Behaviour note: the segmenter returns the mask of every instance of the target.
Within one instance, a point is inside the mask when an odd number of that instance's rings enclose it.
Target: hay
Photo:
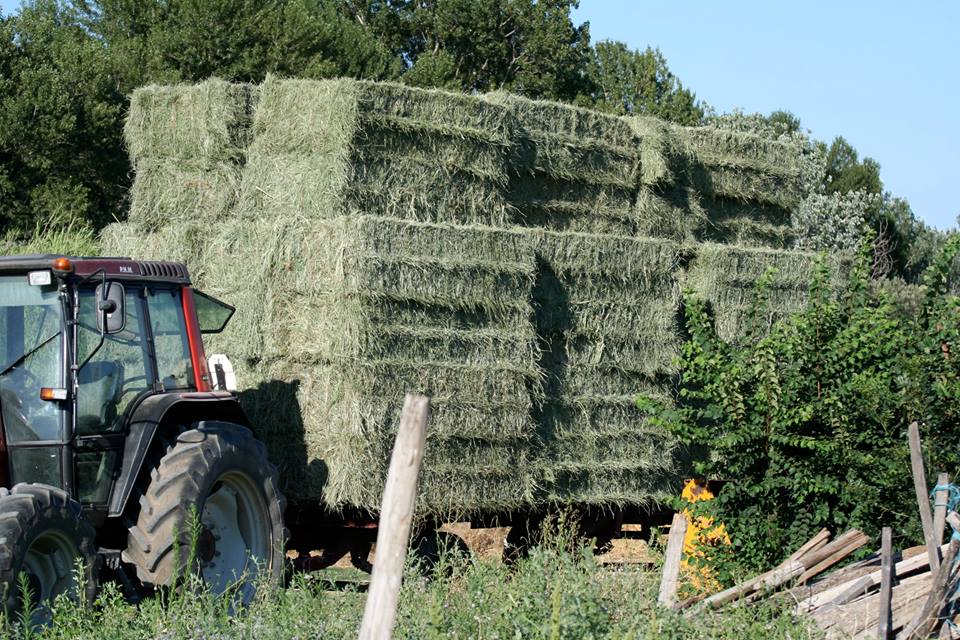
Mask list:
[[[625,120],[596,112],[551,102],[531,100],[502,93],[484,95],[485,101],[506,107],[513,125],[512,150],[510,157],[510,204],[517,210],[513,221],[526,226],[535,226],[558,230],[570,230],[590,232],[631,232],[630,213],[640,170],[640,156],[633,131]]]
[[[135,165],[143,158],[163,159],[224,161],[237,160],[247,143],[251,116],[257,93],[250,85],[233,84],[217,79],[211,79],[195,85],[159,86],[153,85],[140,88],[133,92],[124,130],[127,148]]]
[[[530,452],[524,441],[530,434],[528,405],[523,397],[512,403],[504,401],[523,384],[510,386],[511,376],[485,367],[455,367],[428,363],[412,364],[374,362],[301,366],[286,363],[260,364],[248,377],[263,381],[249,385],[241,398],[274,460],[282,461],[285,490],[296,500],[323,499],[330,507],[349,506],[377,509],[404,393],[410,389],[432,395],[432,411],[424,474],[460,469],[461,476],[509,476]],[[450,508],[453,503],[473,509],[501,509],[514,505],[493,493],[471,505],[458,486],[432,499],[429,493],[420,495],[422,508],[434,512]],[[512,483],[522,486],[523,480],[514,476]]]
[[[508,130],[505,110],[476,99],[438,91],[428,91],[392,84],[379,84],[346,80],[307,81],[267,79],[262,88],[241,188],[241,216],[256,219],[273,216],[319,219],[360,212],[428,221],[501,224],[509,218],[504,193],[507,180]]]
[[[675,439],[661,429],[647,424],[644,415],[635,405],[634,396],[619,397],[581,398],[575,403],[557,403],[552,406],[539,434],[543,452],[535,462],[537,469],[538,501],[544,502],[599,504],[643,504],[662,499],[673,492],[678,484]]]
[[[295,500],[376,510],[403,396],[409,390],[431,395],[433,408],[419,507],[429,513],[497,512],[553,502],[644,504],[672,493],[677,465],[674,440],[651,425],[633,402],[638,393],[671,401],[680,338],[680,283],[685,282],[713,304],[722,336],[740,336],[754,283],[771,263],[779,268],[771,293],[773,315],[795,310],[804,302],[813,257],[805,254],[680,244],[710,239],[758,244],[789,244],[789,209],[796,200],[797,158],[792,148],[744,134],[678,127],[647,118],[619,118],[568,106],[500,94],[479,97],[350,80],[280,80],[271,77],[255,91],[214,82],[194,88],[151,88],[138,94],[126,132],[138,168],[130,223],[106,228],[103,246],[134,257],[183,259],[201,288],[239,308],[227,331],[208,340],[208,350],[229,353],[239,367],[243,404],[280,469],[285,491]]]
[[[677,162],[680,154],[676,149],[677,144],[672,132],[673,125],[653,117],[643,116],[624,116],[624,120],[633,131],[638,142],[641,167],[640,180],[641,186],[663,186],[677,181],[679,168]]]
[[[202,257],[206,240],[210,234],[210,227],[201,223],[187,223],[183,222],[153,231],[131,222],[113,223],[101,230],[99,241],[101,255],[124,257],[141,260],[159,260],[181,262],[187,265],[192,279],[197,286],[202,288],[205,283]]]
[[[802,196],[801,163],[802,150],[797,146],[764,138],[760,136],[712,127],[675,127],[673,131],[688,163],[686,173],[688,182],[706,195],[723,197],[746,202],[758,202],[772,204],[787,209],[797,207]]]
[[[695,294],[712,306],[717,333],[724,340],[736,342],[748,335],[750,308],[757,299],[757,281],[768,272],[773,274],[765,296],[768,302],[765,313],[758,320],[768,327],[776,320],[805,309],[816,262],[820,259],[817,255],[795,251],[783,251],[735,247],[713,244],[703,244],[696,247],[686,275],[686,283]],[[837,286],[845,268],[842,259],[830,258],[826,262],[831,278],[830,286]]]
[[[305,361],[323,354],[373,352],[389,350],[382,338],[377,346],[370,344],[376,334],[386,339],[385,329],[402,330],[405,323],[379,324],[382,315],[375,309],[396,303],[419,306],[418,318],[435,317],[434,329],[423,328],[421,342],[404,345],[392,338],[392,344],[422,354],[458,344],[480,344],[479,334],[448,326],[453,313],[475,322],[483,317],[504,321],[495,327],[476,327],[502,333],[501,347],[517,340],[530,320],[529,294],[534,274],[533,252],[522,235],[508,231],[413,222],[368,216],[353,216],[324,221],[291,222],[279,217],[258,222],[230,221],[208,239],[202,260],[204,272],[220,275],[208,284],[210,293],[238,307],[237,315],[223,336],[232,352],[247,358],[291,357]]]
[[[233,163],[144,158],[136,163],[136,179],[130,191],[131,200],[128,219],[150,230],[157,230],[170,224],[180,222],[189,223],[202,220],[212,224],[227,219],[236,202],[240,183],[240,168]]]

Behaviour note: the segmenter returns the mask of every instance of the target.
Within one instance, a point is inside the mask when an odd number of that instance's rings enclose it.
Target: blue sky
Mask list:
[[[909,200],[917,215],[938,229],[955,228],[960,208],[960,198],[952,189],[960,177],[960,82],[960,39],[955,32],[960,22],[960,2],[935,0],[918,3],[882,0],[808,1],[801,4],[776,1],[713,2],[705,0],[583,0],[573,19],[590,23],[591,40],[618,39],[634,48],[659,47],[675,76],[721,113],[738,107],[750,112],[792,111],[815,137],[829,141],[841,134],[862,154],[878,160],[886,190]]]
[[[955,107],[960,101],[960,38],[954,34],[960,22],[960,2],[940,0],[912,3],[894,0],[813,0],[798,4],[779,1],[638,0],[582,0],[574,21],[589,21],[592,40],[617,39],[635,48],[660,47],[672,71],[699,97],[722,112],[737,108],[765,113],[778,109],[792,110],[815,137],[829,141],[842,134],[863,154],[879,161],[886,190],[908,199],[917,215],[939,229],[956,227],[960,198],[951,189],[960,176],[960,121]],[[16,10],[19,0],[0,0],[3,14]]]

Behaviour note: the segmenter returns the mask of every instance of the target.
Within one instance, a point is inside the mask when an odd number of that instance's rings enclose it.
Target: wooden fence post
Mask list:
[[[892,610],[891,605],[893,576],[894,572],[892,558],[892,532],[890,527],[883,527],[882,532],[881,557],[881,584],[880,589],[878,640],[890,640],[892,633]]]
[[[946,488],[935,490],[933,517],[933,526],[935,539],[938,545],[942,545],[945,526],[945,521],[947,509],[947,503],[949,499],[949,492]],[[937,481],[937,487],[946,487],[949,482],[949,474],[945,473],[939,473]]]
[[[931,575],[936,575],[939,568],[939,545],[935,536],[929,498],[929,489],[926,482],[921,446],[918,423],[914,422],[909,425],[908,432],[912,472],[924,536],[930,563]]]
[[[417,492],[417,482],[424,451],[430,400],[422,395],[407,394],[402,412],[383,495],[376,545],[376,555],[359,635],[360,640],[391,640],[395,625],[399,594],[412,523]]]
[[[670,530],[665,556],[658,599],[658,605],[670,608],[675,608],[677,604],[677,594],[679,573],[686,531],[688,523],[686,517],[683,513],[679,512],[674,514]]]

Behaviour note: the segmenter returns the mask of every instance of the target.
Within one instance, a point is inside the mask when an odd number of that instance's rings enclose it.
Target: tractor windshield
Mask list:
[[[0,276],[0,408],[8,442],[60,440],[58,403],[41,400],[40,391],[43,387],[64,388],[61,306],[56,286],[36,286],[29,284],[26,275],[18,276]]]

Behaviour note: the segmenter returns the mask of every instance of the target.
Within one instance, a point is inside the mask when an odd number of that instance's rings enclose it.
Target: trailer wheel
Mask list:
[[[279,582],[283,573],[283,546],[287,535],[283,523],[285,500],[278,489],[277,469],[267,460],[265,448],[246,427],[224,422],[203,422],[196,428],[181,433],[166,451],[150,474],[150,480],[139,500],[140,510],[135,524],[129,528],[127,548],[123,552],[123,559],[134,565],[142,582],[155,586],[170,586],[190,572],[200,576],[214,594],[222,594],[231,588],[246,603],[253,597],[257,581]]]
[[[3,595],[2,602],[8,618],[14,617],[21,608],[23,600],[20,590],[20,576],[25,574],[30,590],[30,598],[34,605],[39,605],[38,616],[44,616],[50,603],[60,594],[71,594],[88,602],[92,602],[96,589],[95,546],[95,531],[82,513],[81,505],[62,490],[44,484],[17,484],[11,489],[0,488],[0,587]],[[76,584],[78,561],[82,566],[82,584]]]

